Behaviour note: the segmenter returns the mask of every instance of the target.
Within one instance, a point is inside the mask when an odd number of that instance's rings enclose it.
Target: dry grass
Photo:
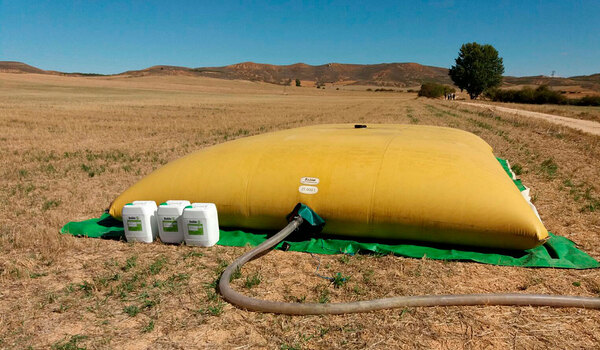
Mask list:
[[[599,211],[600,138],[544,122],[491,113],[447,102],[417,99],[415,94],[375,94],[362,91],[283,87],[254,83],[182,77],[112,79],[0,74],[0,339],[0,348],[167,348],[418,348],[596,348],[600,341],[600,312],[574,309],[491,307],[412,308],[353,315],[296,317],[246,312],[223,302],[215,292],[214,283],[223,267],[248,248],[216,247],[205,249],[155,244],[147,245],[60,236],[57,231],[65,222],[98,216],[121,191],[162,164],[198,149],[238,137],[308,124],[342,122],[430,124],[457,127],[478,134],[493,146],[496,154],[521,167],[523,181],[533,188],[534,200],[548,229],[573,240],[584,250],[600,260],[600,218]],[[348,282],[338,289],[313,274],[317,264],[309,254],[274,251],[248,265],[234,285],[245,293],[273,300],[338,302],[396,295],[486,292],[530,292],[600,296],[600,270],[527,269],[387,256],[321,256],[321,274],[351,276]],[[548,159],[557,166],[554,172],[547,169]]]

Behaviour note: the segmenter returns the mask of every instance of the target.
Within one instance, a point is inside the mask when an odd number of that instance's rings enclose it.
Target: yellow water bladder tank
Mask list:
[[[209,202],[217,204],[220,226],[250,229],[280,229],[286,225],[285,217],[299,201],[309,206],[326,221],[323,234],[406,240],[513,249],[529,249],[542,243],[549,236],[541,221],[493,155],[491,146],[475,135],[458,129],[430,126],[370,124],[366,127],[344,124],[303,127],[242,138],[203,149],[172,162],[146,176],[115,199],[110,208],[110,215],[120,219],[123,206],[135,200],[153,200],[159,203],[171,199],[184,199],[194,202]]]

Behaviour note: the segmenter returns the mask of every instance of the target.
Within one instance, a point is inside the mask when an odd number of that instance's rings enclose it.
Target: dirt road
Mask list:
[[[565,126],[586,132],[595,135],[600,135],[600,123],[592,121],[571,118],[555,115],[537,112],[516,109],[479,103],[461,102],[462,104],[484,108],[494,111],[516,114],[522,116],[543,119],[553,123]]]

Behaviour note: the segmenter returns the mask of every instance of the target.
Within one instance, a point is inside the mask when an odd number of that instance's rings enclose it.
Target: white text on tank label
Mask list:
[[[315,194],[318,192],[318,188],[315,186],[307,186],[303,185],[299,187],[299,192],[305,194]]]
[[[319,184],[320,181],[319,178],[313,177],[302,177],[300,180],[301,183],[307,185],[315,185]]]

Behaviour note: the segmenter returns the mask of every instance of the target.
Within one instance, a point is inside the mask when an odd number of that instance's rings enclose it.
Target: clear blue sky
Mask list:
[[[549,75],[554,69],[559,76],[600,73],[600,1],[559,0],[481,1],[329,1],[325,2],[273,1],[133,1],[129,3],[114,1],[22,1],[0,0],[0,60],[17,60],[45,69],[73,72],[115,73],[161,64],[195,67],[224,65],[246,61],[277,64],[307,63],[322,64],[331,62],[350,63],[412,62],[443,67],[451,67],[461,44],[474,41],[494,45],[503,56],[507,75]]]

